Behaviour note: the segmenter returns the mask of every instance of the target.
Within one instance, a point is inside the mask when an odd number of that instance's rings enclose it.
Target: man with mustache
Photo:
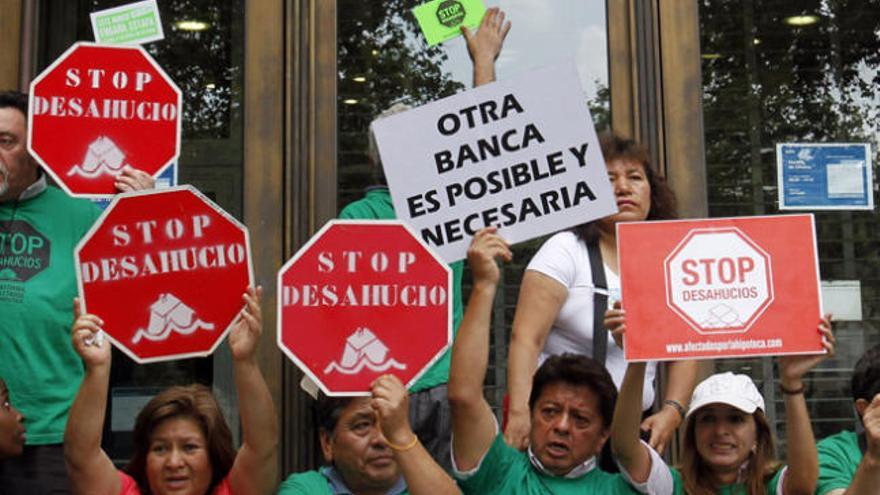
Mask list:
[[[77,293],[73,254],[74,248],[101,212],[89,200],[72,198],[56,187],[48,185],[46,177],[27,149],[28,96],[15,91],[0,91],[0,316],[0,374],[7,382],[10,396],[27,420],[28,434],[23,454],[0,464],[0,487],[12,493],[70,493],[61,445],[69,408],[83,375],[83,365],[69,344],[69,330],[73,317],[70,302]],[[128,167],[117,177],[116,186],[120,192],[152,188],[155,182],[149,174]]]
[[[410,427],[408,395],[401,381],[392,375],[383,375],[372,384],[370,397],[318,397],[315,409],[322,452],[328,465],[319,470],[291,475],[280,487],[278,495],[452,495],[460,493],[454,482],[434,460]]]
[[[610,426],[618,390],[603,365],[583,355],[567,354],[552,356],[539,367],[534,376],[529,401],[531,424],[528,453],[522,452],[506,444],[494,414],[484,396],[482,387],[488,364],[490,329],[492,306],[500,275],[496,259],[511,261],[512,254],[506,241],[491,226],[476,233],[468,252],[468,262],[473,274],[474,284],[457,339],[453,346],[449,388],[449,397],[452,414],[454,474],[463,493],[480,494],[534,495],[664,493],[672,490],[672,477],[659,455],[645,443],[651,464],[644,479],[635,479],[621,467],[621,473],[613,474],[601,471],[595,459],[610,436]]]

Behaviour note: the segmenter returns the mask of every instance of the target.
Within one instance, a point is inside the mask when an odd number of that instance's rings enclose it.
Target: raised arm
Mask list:
[[[488,364],[490,324],[493,301],[500,276],[500,271],[495,261],[496,257],[508,261],[513,257],[508,245],[496,232],[495,227],[480,230],[475,236],[468,251],[468,260],[473,274],[474,284],[452,351],[448,389],[453,428],[453,456],[458,470],[467,471],[477,466],[490,447],[496,435],[495,419],[483,393],[483,384]]]
[[[277,475],[278,425],[272,398],[256,360],[256,353],[262,331],[262,322],[260,304],[263,289],[259,286],[256,290],[249,288],[244,296],[245,308],[229,335],[229,345],[232,354],[235,380],[242,428],[243,442],[237,454],[229,476],[232,492],[241,495],[260,495],[274,493]]]
[[[880,483],[880,394],[876,394],[870,403],[857,405],[860,410],[865,431],[867,447],[850,484],[846,490],[833,490],[826,495],[864,495],[875,494]],[[866,402],[862,398],[860,401]]]
[[[641,418],[642,396],[646,365],[644,362],[630,362],[627,367],[618,395],[611,427],[611,447],[617,460],[635,482],[640,483],[647,481],[651,468],[651,457],[647,449],[640,441],[639,431]],[[619,347],[623,348],[622,336],[625,332],[625,313],[619,301],[614,303],[613,308],[605,312],[604,326],[609,329]]]
[[[457,495],[461,493],[456,484],[440,465],[436,463],[412,430],[409,420],[408,393],[398,378],[392,375],[384,375],[372,383],[372,406],[378,415],[380,426],[405,479],[409,493],[413,495]]]
[[[78,298],[74,300],[74,313],[75,319],[72,329],[72,345],[85,364],[85,375],[70,410],[64,436],[64,449],[65,461],[73,493],[86,495],[117,495],[121,487],[121,482],[113,463],[102,449],[101,444],[111,366],[111,343],[98,335],[104,323],[99,317],[89,314],[82,314]]]
[[[645,419],[641,426],[643,430],[650,431],[649,444],[662,455],[684,418],[684,412],[687,408],[696,383],[698,363],[692,360],[670,362],[666,363],[669,376],[666,392],[661,409],[656,413]]]
[[[819,363],[834,353],[834,337],[831,331],[830,315],[826,315],[819,324],[819,331],[823,337],[823,345],[828,352],[821,355],[791,356],[778,357],[781,385],[784,397],[786,422],[787,458],[788,469],[783,484],[784,495],[803,494],[812,494],[816,487],[818,476],[818,458],[814,436],[804,396],[803,376]]]
[[[555,319],[569,294],[567,288],[556,280],[542,273],[532,270],[527,270],[522,280],[520,291],[512,326],[511,340],[508,352],[508,377],[509,405],[508,421],[505,430],[505,439],[508,444],[521,450],[527,449],[530,427],[530,412],[528,406],[528,398],[531,391],[532,378],[536,370],[538,358]]]
[[[475,87],[495,81],[495,61],[500,53],[504,41],[511,26],[510,22],[504,22],[505,14],[497,7],[492,7],[487,10],[476,33],[472,32],[468,27],[462,25],[462,31],[466,41],[469,54],[473,64],[474,74],[473,86]]]

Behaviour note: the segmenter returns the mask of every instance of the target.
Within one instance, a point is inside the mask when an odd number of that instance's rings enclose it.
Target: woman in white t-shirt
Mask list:
[[[618,207],[618,213],[555,235],[545,243],[531,261],[523,278],[513,324],[508,367],[509,408],[505,434],[508,444],[523,449],[527,447],[530,424],[529,398],[532,376],[539,365],[547,356],[571,352],[594,356],[594,302],[598,299],[601,304],[620,300],[620,289],[615,225],[619,222],[671,219],[676,217],[674,195],[663,179],[651,169],[647,150],[635,142],[612,134],[600,135],[600,144]],[[669,363],[667,391],[659,411],[643,420],[642,429],[650,432],[650,445],[662,453],[681,421],[695,384],[696,364],[691,361]],[[604,355],[605,365],[619,389],[626,367],[622,352],[603,328],[600,338],[606,341]],[[654,380],[657,365],[652,363],[646,371],[642,410],[648,410],[654,402]],[[591,268],[589,244],[601,256],[605,285],[598,290]],[[598,256],[594,262],[598,266]]]

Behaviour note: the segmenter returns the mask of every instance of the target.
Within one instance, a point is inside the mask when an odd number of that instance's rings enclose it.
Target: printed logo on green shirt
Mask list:
[[[34,229],[28,222],[18,220],[0,221],[0,280],[25,282],[48,267],[50,258],[50,241],[43,235]]]
[[[456,26],[462,23],[465,17],[466,13],[465,9],[461,2],[457,0],[445,0],[439,4],[436,14],[439,22],[446,27],[451,27]]]

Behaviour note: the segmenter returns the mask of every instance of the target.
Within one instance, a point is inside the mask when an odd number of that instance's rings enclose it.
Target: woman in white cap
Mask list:
[[[645,363],[629,363],[619,395],[612,424],[612,448],[619,464],[636,479],[656,469],[671,469],[674,481],[673,494],[705,495],[714,494],[733,495],[812,494],[815,489],[818,472],[818,462],[814,437],[804,396],[803,375],[834,352],[834,338],[831,332],[830,315],[826,315],[817,326],[827,353],[816,355],[778,356],[780,387],[784,398],[785,424],[787,443],[786,468],[776,459],[772,431],[765,415],[765,401],[750,377],[729,372],[712,375],[695,388],[686,417],[685,432],[680,463],[677,469],[664,466],[652,466],[648,446],[640,443],[638,406],[642,392]],[[606,323],[617,339],[625,330],[623,311],[617,308],[606,313]]]

